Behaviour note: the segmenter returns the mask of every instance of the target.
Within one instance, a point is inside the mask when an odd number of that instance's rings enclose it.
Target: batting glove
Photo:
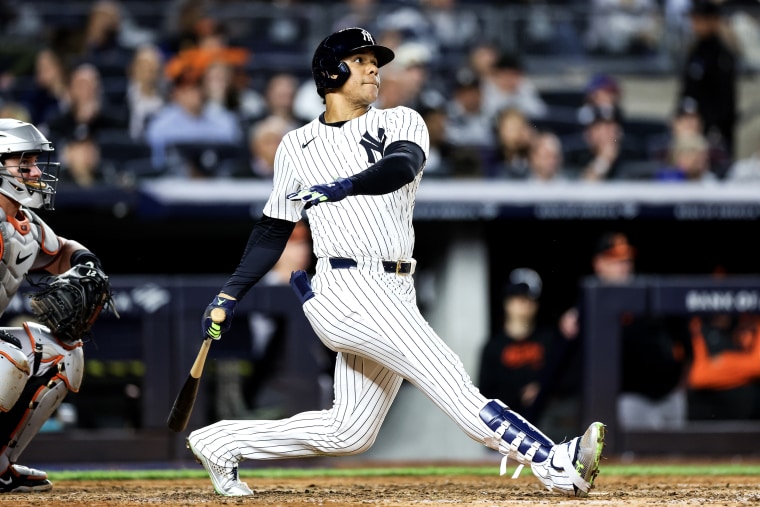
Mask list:
[[[325,184],[320,184],[312,186],[308,189],[286,195],[288,199],[294,201],[302,201],[305,203],[304,208],[307,209],[314,205],[324,202],[335,202],[343,199],[352,193],[353,189],[353,184],[349,178],[340,178],[333,182]]]
[[[234,313],[234,309],[237,301],[220,295],[217,295],[207,307],[203,315],[202,322],[202,336],[211,338],[217,340],[221,338],[222,333],[228,331],[231,326]],[[211,311],[217,308],[224,310],[225,318],[220,322],[215,322],[211,317]]]

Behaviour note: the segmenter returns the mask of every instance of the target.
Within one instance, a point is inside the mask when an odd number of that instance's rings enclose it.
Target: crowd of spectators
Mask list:
[[[397,58],[383,70],[378,107],[409,106],[421,112],[431,127],[431,155],[425,173],[434,178],[474,178],[549,182],[627,180],[715,182],[726,180],[758,180],[757,155],[741,161],[734,155],[738,112],[738,79],[751,55],[742,45],[753,16],[743,15],[743,30],[728,22],[725,8],[742,2],[698,0],[664,1],[594,1],[583,24],[551,16],[551,1],[506,2],[530,8],[520,27],[520,47],[509,47],[487,33],[476,8],[456,0],[380,1],[346,0],[326,31],[352,25],[367,27],[396,52]],[[63,167],[62,180],[84,187],[101,184],[131,185],[143,178],[268,178],[273,148],[284,133],[315,118],[323,107],[309,74],[310,44],[290,45],[299,62],[263,71],[251,65],[271,52],[276,60],[281,48],[306,33],[297,14],[299,2],[282,2],[280,15],[260,20],[251,10],[239,18],[218,15],[242,4],[227,0],[162,0],[152,23],[139,23],[132,3],[115,0],[93,1],[78,25],[67,17],[52,18],[38,2],[0,1],[5,17],[0,32],[4,40],[19,40],[2,50],[0,89],[1,114],[33,122],[56,143]],[[605,72],[590,73],[585,88],[558,93],[539,89],[528,68],[529,53],[579,54],[631,57],[656,53],[677,30],[681,31],[676,109],[660,118],[642,120],[629,117],[623,109],[621,78]]]

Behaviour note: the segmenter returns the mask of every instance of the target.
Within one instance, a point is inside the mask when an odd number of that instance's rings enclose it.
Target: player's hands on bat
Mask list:
[[[231,326],[234,313],[234,309],[237,302],[234,298],[219,294],[212,301],[207,307],[203,315],[202,322],[202,336],[211,338],[217,340],[221,338],[222,333],[226,332]],[[221,309],[224,313],[224,319],[220,321],[217,319],[212,318],[212,311],[216,309]]]
[[[292,193],[287,195],[288,199],[294,201],[303,201],[305,209],[307,209],[314,205],[324,202],[334,202],[339,201],[350,195],[353,189],[353,184],[349,178],[340,178],[335,181],[330,183],[314,185],[307,189]]]

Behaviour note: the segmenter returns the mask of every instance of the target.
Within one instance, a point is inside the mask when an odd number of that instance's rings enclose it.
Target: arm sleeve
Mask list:
[[[382,195],[392,192],[413,181],[422,169],[425,158],[422,148],[413,142],[405,141],[398,141],[389,145],[381,159],[373,165],[349,178],[353,185],[352,195]]]
[[[295,226],[295,222],[272,218],[264,215],[262,219],[256,223],[252,230],[240,262],[238,266],[226,283],[221,291],[240,300],[274,265],[278,261]]]

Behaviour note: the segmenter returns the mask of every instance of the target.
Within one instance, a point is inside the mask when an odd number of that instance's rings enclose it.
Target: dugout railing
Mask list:
[[[757,446],[752,444],[760,439],[760,420],[734,421],[687,421],[682,428],[647,430],[623,430],[616,414],[616,402],[620,389],[621,341],[620,317],[623,312],[653,316],[728,313],[732,314],[760,312],[760,277],[748,276],[731,276],[718,279],[707,276],[644,276],[624,286],[606,285],[593,278],[584,279],[581,284],[587,326],[583,333],[583,392],[582,415],[585,423],[595,420],[604,421],[607,426],[607,452],[611,454],[631,453],[636,454],[707,455],[744,455],[757,453]]]

